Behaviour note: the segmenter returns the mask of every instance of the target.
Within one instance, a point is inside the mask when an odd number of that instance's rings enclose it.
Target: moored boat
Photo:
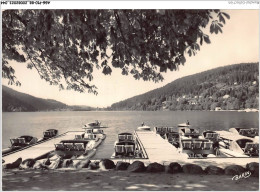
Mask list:
[[[259,136],[259,129],[257,128],[230,128],[229,131],[235,134],[241,135],[244,136],[253,138]]]
[[[156,134],[158,134],[164,139],[168,140],[168,142],[172,144],[176,147],[179,147],[179,133],[175,130],[177,129],[173,127],[161,126],[158,126],[154,127],[154,130]]]
[[[220,136],[219,134],[214,131],[208,130],[206,132],[205,130],[202,134],[205,139],[208,139],[214,142],[214,141],[218,141]]]
[[[98,138],[102,139],[102,140],[106,138],[106,134],[104,134],[104,131],[102,129],[98,128],[82,128],[85,129],[85,133],[84,133],[80,135],[75,135],[75,139],[94,139]]]
[[[193,128],[186,127],[182,127],[180,128],[179,129],[179,133],[182,138],[199,138],[199,136],[201,136],[198,130],[197,130]]]
[[[182,123],[177,125],[179,126],[177,127],[187,127],[191,126],[187,123]]]
[[[196,158],[201,157],[207,157],[208,155],[215,156],[216,153],[214,147],[213,143],[214,142],[209,139],[203,137],[199,132],[199,131],[193,128],[185,127],[179,127],[177,132],[176,128],[172,127],[155,127],[154,131],[158,134],[163,138],[165,139],[174,146],[181,152],[185,154],[190,157]]]
[[[4,154],[14,151],[18,150],[23,148],[34,144],[37,143],[38,139],[35,137],[30,136],[26,135],[22,136],[16,138],[12,138],[10,139],[11,145],[11,147],[2,150],[2,154]]]
[[[255,142],[254,139],[246,136],[238,135],[240,134],[235,134],[231,132],[225,131],[216,131],[220,136],[220,143],[219,141],[220,147],[220,151],[223,153],[227,156],[232,157],[244,157],[259,156],[259,143]]]
[[[178,132],[174,131],[176,132],[167,132],[165,135],[165,139],[167,139],[169,143],[170,143],[176,147],[177,148],[181,147],[180,146],[179,141],[180,137]]]
[[[129,133],[122,133],[118,134],[118,140],[115,142],[114,147],[114,152],[111,158],[119,158],[123,157],[134,158],[136,153],[135,152],[136,144],[134,139],[133,134]]]
[[[101,125],[101,121],[100,123],[97,119],[95,122],[91,122],[84,125],[83,128],[107,128],[107,126],[105,126]]]
[[[182,153],[184,153],[188,154],[189,157],[207,157],[210,153],[212,156],[216,154],[216,153],[213,146],[213,142],[210,140],[203,137],[199,132],[199,131],[193,128],[183,127],[184,128],[179,128],[180,142],[179,141],[180,148]]]
[[[106,137],[106,134],[104,134],[103,130],[99,128],[90,128],[84,127],[85,131],[84,133],[76,135],[75,136],[74,140],[62,140],[60,143],[56,144],[55,145],[55,150],[56,154],[65,156],[68,155],[78,156],[84,154],[88,153],[92,150],[97,148],[102,142]]]
[[[58,130],[54,129],[49,129],[43,132],[43,140],[49,139],[58,135]]]
[[[185,153],[189,155],[189,157],[206,157],[210,154],[216,155],[213,147],[213,142],[207,139],[191,138],[189,139],[180,139],[180,146],[182,153]]]
[[[139,127],[138,126],[137,131],[151,131],[151,128],[149,126],[145,125]]]
[[[83,154],[85,155],[89,152],[94,149],[96,144],[95,140],[62,140],[60,143],[56,144],[55,145],[55,153],[60,156],[79,156]]]
[[[154,126],[154,131],[158,134],[162,135],[166,133],[173,132],[177,131],[175,130],[177,129],[173,127],[163,126],[156,126],[155,128]]]

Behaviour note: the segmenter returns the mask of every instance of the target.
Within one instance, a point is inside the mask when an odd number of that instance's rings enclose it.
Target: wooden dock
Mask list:
[[[254,162],[259,162],[259,158],[257,157],[253,158],[249,157],[245,158],[246,157],[237,158],[233,157],[227,158],[216,157],[200,158],[189,158],[187,154],[185,154],[180,151],[166,140],[164,139],[153,131],[135,131],[134,134],[135,135],[137,140],[141,143],[144,149],[148,159],[145,164],[147,164],[155,162],[160,163],[166,165],[172,162],[177,162],[183,165],[183,164],[192,163],[199,165],[204,168],[210,165],[213,165],[224,168],[227,166],[237,164],[245,167],[247,163]]]
[[[237,164],[245,167],[246,164],[252,162],[259,162],[259,158],[253,158],[249,157],[245,158],[237,158],[233,157],[229,158],[212,157],[204,158],[189,158],[188,155],[183,153],[178,149],[153,131],[135,131],[134,134],[137,140],[144,155],[145,159],[129,159],[130,163],[136,160],[143,161],[146,165],[155,162],[160,163],[166,165],[172,162],[177,162],[182,165],[189,163],[193,163],[199,165],[204,168],[207,166],[212,165],[218,166],[223,168],[229,165]],[[70,131],[50,139],[30,146],[14,152],[8,154],[1,158],[5,161],[3,164],[11,163],[21,157],[23,161],[24,160],[30,158],[36,158],[54,150],[55,148],[54,144],[58,143],[62,140],[67,140],[74,139],[75,135],[85,133],[82,131]],[[113,159],[115,161],[119,161],[120,159],[117,160]]]
[[[188,158],[187,154],[179,153],[178,149],[171,144],[166,140],[165,140],[159,135],[152,131],[135,131],[136,138],[142,143],[144,149],[150,162],[170,161],[174,160],[177,158]]]
[[[17,151],[12,152],[1,158],[5,161],[3,164],[11,163],[18,159],[18,158],[22,158],[22,160],[24,160],[30,158],[34,159],[47,153],[54,150],[55,148],[54,144],[56,144],[60,142],[62,140],[67,140],[74,139],[76,134],[81,134],[85,132],[83,131],[70,131],[56,137],[48,139],[48,140],[32,145]]]

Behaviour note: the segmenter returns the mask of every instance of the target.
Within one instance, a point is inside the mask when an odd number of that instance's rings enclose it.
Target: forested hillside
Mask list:
[[[63,110],[70,111],[87,111],[96,110],[96,108],[90,107],[91,106],[79,105],[74,105],[70,106],[58,101],[51,99],[44,99],[35,97],[31,95],[19,92],[5,86],[2,86],[2,111],[5,112],[22,112],[43,111],[61,111],[59,110],[65,111]]]
[[[66,109],[68,106],[66,104],[50,99],[44,99],[35,97],[28,94],[22,93],[14,90],[5,86],[2,86],[2,110],[3,112],[8,111],[10,112],[15,111],[42,111],[59,110]]]
[[[110,109],[113,110],[213,110],[217,109],[226,110],[236,110],[248,108],[258,108],[259,90],[259,63],[244,63],[242,64],[237,64],[218,68],[181,78],[174,81],[161,88],[153,90],[144,94],[113,104]]]

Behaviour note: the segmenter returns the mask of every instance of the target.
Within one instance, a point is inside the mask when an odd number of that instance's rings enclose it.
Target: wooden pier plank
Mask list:
[[[138,136],[145,149],[148,156],[150,162],[172,161],[182,158],[186,158],[189,157],[185,154],[179,152],[178,149],[171,144],[166,140],[165,140],[159,135],[152,131],[149,132],[149,131],[144,132],[140,131],[136,131],[136,133]]]

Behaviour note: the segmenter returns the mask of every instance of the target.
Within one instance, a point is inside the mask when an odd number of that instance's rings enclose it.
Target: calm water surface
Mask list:
[[[6,112],[2,113],[2,147],[7,148],[10,144],[9,138],[24,135],[31,135],[41,139],[44,131],[51,128],[58,129],[60,133],[73,130],[82,130],[81,127],[85,124],[97,120],[101,121],[103,125],[107,125],[110,127],[104,130],[107,136],[103,143],[99,147],[97,153],[94,158],[101,158],[110,157],[113,152],[113,144],[117,138],[117,134],[121,132],[132,132],[143,122],[151,127],[158,126],[177,126],[177,124],[189,121],[193,128],[199,128],[200,131],[207,130],[227,130],[232,127],[243,127],[247,128],[254,127],[259,127],[259,114],[252,112],[248,113],[244,112],[236,112],[192,111],[148,111],[106,112],[76,112],[68,111],[64,112],[21,112],[13,113]]]

